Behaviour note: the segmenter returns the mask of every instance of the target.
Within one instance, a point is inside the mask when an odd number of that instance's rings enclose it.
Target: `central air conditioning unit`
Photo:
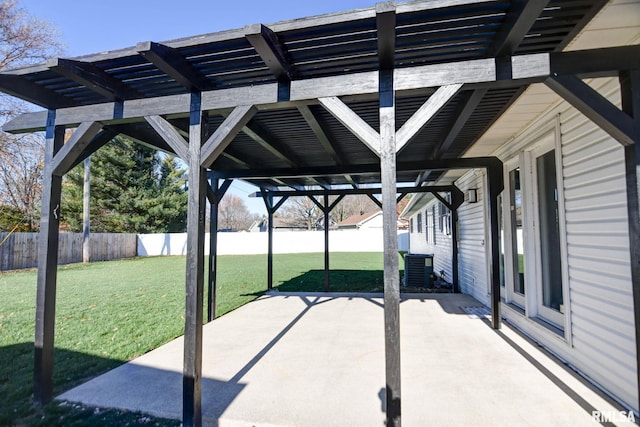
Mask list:
[[[423,254],[406,254],[404,258],[404,285],[408,287],[432,287],[433,267],[433,255]]]

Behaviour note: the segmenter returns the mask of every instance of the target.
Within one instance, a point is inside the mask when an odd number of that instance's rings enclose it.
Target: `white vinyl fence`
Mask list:
[[[329,252],[383,252],[384,248],[382,230],[353,230],[329,231]],[[218,255],[266,254],[268,247],[268,234],[264,232],[229,232],[219,232],[218,237]],[[279,231],[274,233],[273,246],[273,252],[277,254],[284,253],[301,253],[324,252],[324,231]],[[170,234],[152,234],[138,235],[138,256],[153,256],[186,255],[187,233],[172,233]],[[398,237],[399,251],[408,251],[408,232],[399,232]],[[205,253],[209,254],[209,234],[206,234]]]
[[[186,255],[187,233],[155,234],[120,234],[92,233],[91,238],[91,262],[140,256],[157,256]],[[6,238],[8,233],[0,233],[0,271],[37,267],[38,233],[13,233]],[[382,230],[372,229],[370,230],[349,230],[333,231],[329,233],[330,252],[384,252]],[[283,231],[274,233],[273,249],[275,254],[290,253],[324,252],[324,231]],[[264,232],[249,233],[245,232],[234,233],[220,232],[218,236],[218,255],[266,254],[268,246],[268,234]],[[59,265],[82,262],[82,233],[60,233],[58,257]],[[398,237],[398,246],[400,251],[408,251],[408,232],[399,232]],[[209,234],[206,234],[205,253],[209,254]]]

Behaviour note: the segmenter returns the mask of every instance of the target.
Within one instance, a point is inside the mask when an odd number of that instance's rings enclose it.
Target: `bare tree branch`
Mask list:
[[[42,173],[43,145],[44,138],[40,135],[15,136],[0,132],[0,206],[6,206],[21,213],[22,219],[30,230],[36,229],[38,223]],[[61,46],[57,39],[57,31],[47,22],[28,15],[25,10],[18,7],[17,0],[0,0],[0,70],[15,68],[43,61],[47,58],[60,53]],[[33,108],[30,104],[6,95],[0,95],[0,124],[14,116]]]

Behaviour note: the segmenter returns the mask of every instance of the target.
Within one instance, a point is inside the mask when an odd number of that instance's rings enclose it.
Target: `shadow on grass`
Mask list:
[[[55,401],[42,407],[33,403],[33,380],[34,346],[33,341],[0,347],[0,394],[2,402],[0,406],[0,425],[51,426],[82,426],[131,423],[138,424],[152,423],[156,425],[178,425],[175,421],[151,419],[140,414],[113,410],[108,410],[96,412],[93,408],[84,408],[78,405],[65,405]],[[55,350],[54,391],[56,395],[123,363],[122,361],[56,348]]]
[[[329,292],[370,292],[375,293],[383,291],[383,270],[331,270],[329,277]],[[279,291],[286,292],[324,292],[324,270],[309,270],[307,272],[283,282],[279,285],[275,286]]]

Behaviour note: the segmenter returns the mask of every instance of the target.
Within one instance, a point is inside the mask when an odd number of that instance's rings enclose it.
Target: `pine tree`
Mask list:
[[[119,136],[93,155],[91,159],[91,228],[93,232],[130,232],[135,233],[174,232],[185,231],[186,224],[187,195],[185,189],[185,171],[179,168],[174,157],[160,155],[153,149],[136,143],[125,137]],[[66,175],[63,191],[62,219],[71,231],[80,231],[82,227],[82,208],[83,174],[82,164]]]

